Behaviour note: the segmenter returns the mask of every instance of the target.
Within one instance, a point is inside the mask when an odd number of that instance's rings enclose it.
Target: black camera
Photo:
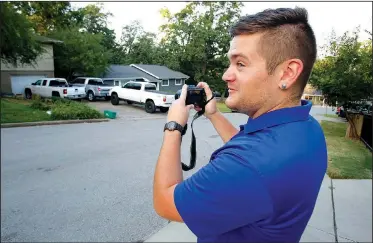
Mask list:
[[[203,108],[206,104],[206,96],[205,92],[203,88],[190,87],[189,86],[187,90],[186,101],[186,105],[188,105],[192,104],[196,107],[198,107]]]

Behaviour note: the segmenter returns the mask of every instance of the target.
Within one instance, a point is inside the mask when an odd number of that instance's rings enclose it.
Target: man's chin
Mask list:
[[[229,109],[233,110],[237,110],[237,108],[234,101],[229,97],[225,100],[225,104]]]

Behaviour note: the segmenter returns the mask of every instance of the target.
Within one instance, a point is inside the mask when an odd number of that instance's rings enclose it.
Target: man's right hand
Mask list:
[[[217,106],[216,99],[212,99],[212,100],[208,102],[208,103],[205,107],[205,111],[204,115],[209,119],[215,114],[218,112]],[[206,94],[206,99],[209,100],[211,99],[213,94],[212,93],[211,89],[210,89],[208,84],[204,82],[199,82],[197,85],[198,88],[204,88],[204,90]],[[200,111],[202,109],[196,107],[195,109],[196,111]]]

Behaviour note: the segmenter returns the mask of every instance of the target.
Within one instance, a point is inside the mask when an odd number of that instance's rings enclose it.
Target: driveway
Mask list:
[[[123,101],[119,101],[119,105],[116,106],[112,105],[110,101],[106,101],[98,100],[94,102],[87,102],[89,105],[101,111],[102,112],[105,110],[109,110],[117,112],[117,118],[120,119],[130,120],[139,119],[161,119],[166,117],[168,113],[163,113],[158,110],[160,109],[157,109],[155,113],[147,113],[143,105],[133,104],[130,105]]]

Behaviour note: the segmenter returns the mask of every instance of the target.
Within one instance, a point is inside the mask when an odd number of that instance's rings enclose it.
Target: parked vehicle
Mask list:
[[[158,107],[161,112],[167,112],[169,108],[174,100],[174,95],[169,95],[164,92],[156,90],[156,85],[152,83],[144,82],[139,82],[129,81],[121,87],[117,86],[111,89],[109,93],[111,98],[111,103],[114,105],[118,105],[120,100],[124,100],[129,104],[135,103],[140,104],[145,104],[145,111],[149,113],[154,113]]]
[[[45,78],[36,81],[30,85],[25,86],[25,95],[27,99],[31,99],[32,95],[39,95],[44,98],[57,97],[71,99],[80,99],[85,98],[86,94],[83,87],[71,87],[68,83],[66,79],[62,78]]]
[[[85,88],[86,96],[87,97],[89,101],[94,101],[98,98],[103,98],[106,100],[110,100],[110,97],[109,92],[113,87],[114,86],[109,86],[106,84],[104,84],[103,80],[99,78],[91,77],[79,77],[70,82],[71,85],[75,87],[83,87]]]

